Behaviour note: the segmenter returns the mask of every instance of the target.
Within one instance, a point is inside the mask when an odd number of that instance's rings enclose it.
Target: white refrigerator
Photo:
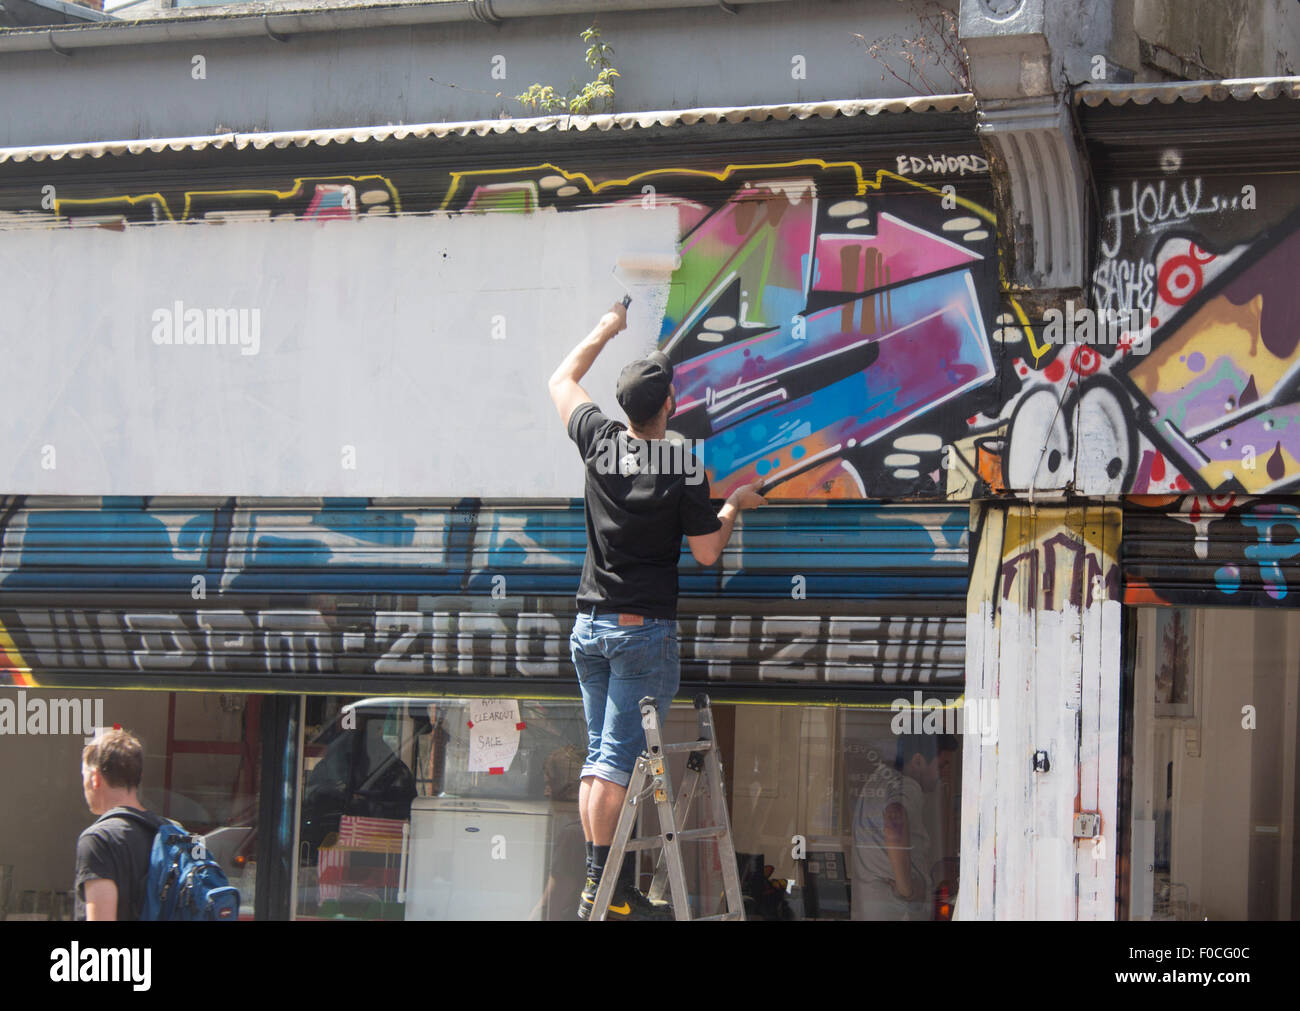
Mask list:
[[[551,805],[546,801],[475,799],[459,797],[417,798],[412,802],[405,887],[405,920],[524,920],[535,907],[547,883]]]

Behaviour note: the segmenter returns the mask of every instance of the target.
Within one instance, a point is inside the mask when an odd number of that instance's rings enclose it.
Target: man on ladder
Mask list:
[[[660,725],[680,682],[676,620],[677,568],[683,534],[699,564],[714,565],[730,538],[736,513],[765,503],[756,490],[762,482],[736,490],[715,515],[709,503],[709,485],[701,463],[688,449],[661,442],[677,406],[672,385],[673,367],[660,351],[622,369],[615,392],[630,426],[604,416],[579,384],[605,345],[626,326],[626,300],[606,313],[591,333],[570,352],[548,381],[550,394],[585,463],[585,508],[587,547],[577,599],[579,611],[571,637],[571,654],[579,679],[588,731],[588,754],[580,774],[579,811],[587,848],[586,879],[577,915],[589,918],[633,771],[646,742],[639,702],[644,696],[655,698]],[[634,883],[635,852],[624,859],[607,913],[607,919],[672,919],[667,904],[651,903]]]

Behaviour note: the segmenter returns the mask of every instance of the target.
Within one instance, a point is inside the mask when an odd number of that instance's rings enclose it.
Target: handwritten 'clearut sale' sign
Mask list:
[[[483,699],[471,700],[469,722],[470,741],[468,771],[504,774],[508,770],[518,750],[522,727],[517,700]]]

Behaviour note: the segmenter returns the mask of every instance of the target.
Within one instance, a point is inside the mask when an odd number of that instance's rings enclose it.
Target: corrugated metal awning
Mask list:
[[[866,116],[907,112],[974,112],[976,102],[972,94],[830,101],[798,104],[654,111],[586,116],[568,115],[453,122],[256,133],[233,133],[187,137],[142,139],[41,146],[0,148],[0,163],[105,157],[186,150],[307,147],[317,145],[361,143],[513,133],[628,130],[778,120]]]
[[[1146,84],[1119,84],[1089,85],[1077,89],[1074,94],[1076,104],[1096,107],[1106,104],[1117,106],[1134,104],[1146,105],[1154,101],[1167,105],[1178,101],[1193,103],[1203,101],[1222,102],[1230,99],[1241,101],[1253,99],[1300,98],[1300,77],[1277,77]]]

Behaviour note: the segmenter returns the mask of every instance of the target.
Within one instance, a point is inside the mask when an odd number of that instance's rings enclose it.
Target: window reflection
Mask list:
[[[1159,607],[1137,609],[1131,735],[1123,762],[1130,794],[1127,844],[1122,850],[1131,920],[1294,920],[1300,907],[1300,849],[1295,845],[1300,776],[1300,729],[1296,717],[1300,695],[1300,614],[1286,609]]]
[[[575,920],[586,857],[576,800],[587,735],[580,702],[506,699],[519,710],[518,747],[507,765],[492,772],[471,771],[475,746],[468,699],[336,698],[309,700],[296,912],[302,918]],[[747,918],[756,919],[927,919],[948,917],[956,898],[960,789],[959,737],[937,734],[895,735],[887,707],[713,704]],[[702,842],[684,847],[693,916],[722,911],[723,882],[716,843]],[[693,707],[678,704],[665,722],[666,740],[689,740],[697,729]],[[653,805],[643,805],[638,831],[644,835],[657,831]],[[640,886],[647,889],[654,872],[653,854],[642,854]],[[668,759],[674,783],[681,783],[686,755]],[[701,824],[697,809],[688,824]]]
[[[197,835],[240,893],[240,919],[252,919],[256,897],[259,792],[263,696],[209,692],[111,691],[7,687],[0,689],[0,770],[21,770],[22,774],[0,777],[0,809],[15,816],[0,819],[0,919],[41,920],[72,918],[75,906],[73,892],[76,842],[79,833],[97,819],[89,811],[82,787],[81,754],[97,726],[119,725],[139,738],[144,748],[144,767],[139,797],[148,810],[180,822],[188,832]],[[26,726],[20,735],[10,722],[19,714],[42,714],[42,726]]]

